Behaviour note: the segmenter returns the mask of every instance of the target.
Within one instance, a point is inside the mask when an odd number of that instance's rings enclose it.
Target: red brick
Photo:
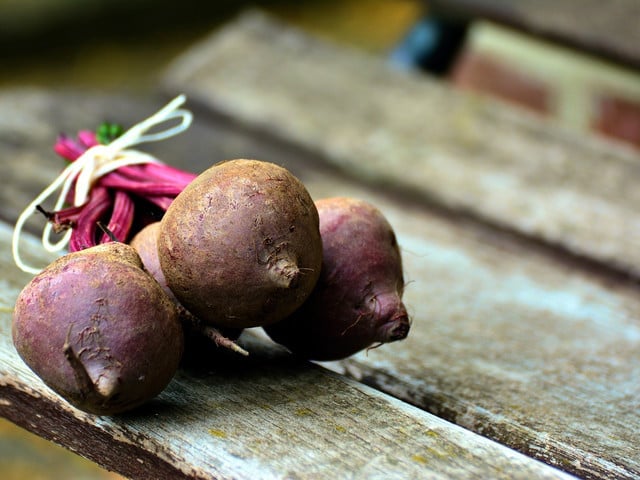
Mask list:
[[[515,68],[485,54],[471,51],[465,51],[459,56],[450,73],[450,78],[454,85],[470,90],[487,93],[518,104],[541,113],[549,113],[551,108],[550,101],[550,89],[544,82],[533,78]]]
[[[624,140],[640,147],[640,102],[618,97],[611,95],[603,95],[598,98],[593,126],[594,129],[608,136],[615,138]]]

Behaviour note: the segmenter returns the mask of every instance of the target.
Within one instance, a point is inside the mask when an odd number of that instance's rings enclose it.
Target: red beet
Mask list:
[[[141,259],[147,272],[156,280],[165,292],[178,306],[183,326],[188,329],[190,333],[206,337],[217,345],[244,355],[249,354],[234,342],[242,333],[242,329],[227,328],[219,329],[203,324],[185,308],[179,302],[167,284],[159,262],[157,244],[160,227],[160,222],[155,222],[146,226],[135,235],[130,244],[137,252]],[[191,340],[193,336],[187,335],[186,340]],[[193,341],[188,343],[194,345]]]
[[[202,173],[177,196],[162,219],[158,241],[160,263],[168,285],[182,304],[205,323],[220,327],[244,328],[264,325],[278,321],[290,314],[303,303],[311,292],[320,272],[322,248],[316,207],[303,184],[286,169],[268,162],[239,159],[217,164]]]
[[[177,302],[174,294],[168,286],[160,265],[157,250],[157,239],[160,226],[160,221],[149,224],[139,231],[129,243],[136,251],[140,257],[147,272],[156,280],[171,299]]]
[[[379,210],[364,201],[339,197],[316,201],[320,219],[320,228],[323,245],[323,261],[321,275],[312,294],[300,309],[283,321],[264,327],[267,334],[275,341],[285,346],[298,355],[315,360],[335,360],[344,358],[370,346],[404,339],[409,332],[410,324],[406,309],[401,299],[404,286],[401,256],[392,228]]]
[[[13,316],[12,330],[14,345],[25,363],[52,389],[78,408],[95,414],[115,414],[134,408],[160,393],[169,382],[177,369],[183,350],[183,335],[176,306],[162,290],[156,281],[142,269],[142,263],[132,247],[121,243],[112,242],[68,254],[56,260],[28,283],[18,297]]]

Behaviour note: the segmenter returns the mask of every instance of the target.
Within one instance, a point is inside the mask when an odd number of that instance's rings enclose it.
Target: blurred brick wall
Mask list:
[[[597,104],[596,111],[592,125],[594,129],[608,136],[624,140],[640,148],[640,101],[636,101],[604,94],[594,100]]]
[[[451,79],[458,87],[494,95],[509,101],[542,113],[550,113],[550,86],[528,75],[490,55],[467,50],[461,54],[455,64],[451,73]]]
[[[449,79],[458,87],[495,96],[547,116],[552,116],[573,127],[593,131],[640,148],[640,72],[625,69],[603,61],[592,59],[582,53],[574,52],[484,23],[475,32],[471,31],[468,39],[449,72]]]

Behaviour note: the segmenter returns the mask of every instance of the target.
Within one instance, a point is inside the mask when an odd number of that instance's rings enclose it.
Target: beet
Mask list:
[[[115,414],[134,408],[160,393],[170,381],[178,367],[185,346],[176,306],[151,276],[142,269],[142,262],[132,247],[121,243],[111,242],[68,254],[56,260],[30,281],[19,294],[14,311],[12,327],[13,342],[21,358],[49,387],[79,409],[101,415]]]
[[[147,225],[136,234],[130,242],[130,244],[139,255],[146,270],[159,284],[171,299],[178,302],[174,294],[168,286],[160,265],[157,250],[157,239],[161,222],[157,221]]]
[[[317,210],[304,185],[286,169],[272,163],[255,160],[238,159],[220,163],[203,172],[177,196],[162,219],[158,241],[160,263],[169,287],[184,306],[204,322],[215,326],[242,328],[265,325],[281,320],[300,306],[312,291],[320,272],[322,251]]]
[[[207,325],[203,325],[201,321],[182,306],[168,286],[160,265],[158,256],[157,241],[160,228],[160,222],[152,222],[139,231],[129,244],[134,248],[140,257],[147,272],[156,280],[168,296],[178,305],[181,321],[190,334],[185,337],[188,348],[199,343],[194,337],[202,336],[220,346],[244,355],[249,354],[234,342],[240,335],[243,329],[239,328],[224,328],[220,329]]]
[[[335,360],[344,358],[373,345],[404,339],[409,332],[410,324],[406,309],[402,301],[404,283],[401,257],[394,232],[380,211],[369,203],[355,199],[336,197],[317,201],[323,246],[323,260],[321,274],[313,293],[300,309],[283,321],[264,327],[267,334],[275,341],[285,346],[295,353],[308,359],[321,360]]]

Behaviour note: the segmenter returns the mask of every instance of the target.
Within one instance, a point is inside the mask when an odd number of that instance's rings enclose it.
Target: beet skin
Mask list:
[[[239,159],[220,163],[203,172],[177,196],[162,219],[158,241],[160,265],[170,288],[181,303],[203,322],[219,327],[245,328],[270,324],[282,319],[299,307],[312,291],[320,272],[322,248],[316,207],[303,184],[286,169],[269,162]]]
[[[193,349],[195,345],[201,345],[203,349],[208,350],[206,342],[199,341],[198,337],[206,337],[209,341],[209,347],[211,342],[218,346],[224,347],[245,355],[248,353],[234,342],[242,332],[242,328],[215,328],[211,326],[205,325],[182,306],[168,286],[160,265],[157,246],[160,227],[160,222],[155,222],[147,225],[135,235],[130,244],[136,251],[140,257],[146,270],[159,284],[165,292],[178,306],[181,321],[185,330],[185,349]]]
[[[157,250],[157,239],[160,228],[160,222],[158,221],[147,225],[136,234],[130,242],[130,244],[139,255],[146,270],[160,285],[170,298],[177,302],[174,294],[168,286],[160,265]]]
[[[18,297],[13,315],[12,332],[14,345],[24,361],[49,387],[78,408],[95,414],[108,415],[130,410],[160,393],[170,381],[177,369],[183,350],[183,335],[176,306],[151,276],[143,270],[141,260],[132,247],[121,243],[111,242],[68,254],[56,260],[27,284]]]
[[[404,286],[401,257],[394,232],[380,211],[366,202],[349,198],[337,197],[317,201],[323,247],[323,261],[321,275],[311,296],[300,309],[283,321],[264,327],[267,334],[275,341],[287,347],[294,353],[306,358],[320,361],[341,359],[373,345],[404,339],[408,333],[410,325],[406,309],[401,299]]]

